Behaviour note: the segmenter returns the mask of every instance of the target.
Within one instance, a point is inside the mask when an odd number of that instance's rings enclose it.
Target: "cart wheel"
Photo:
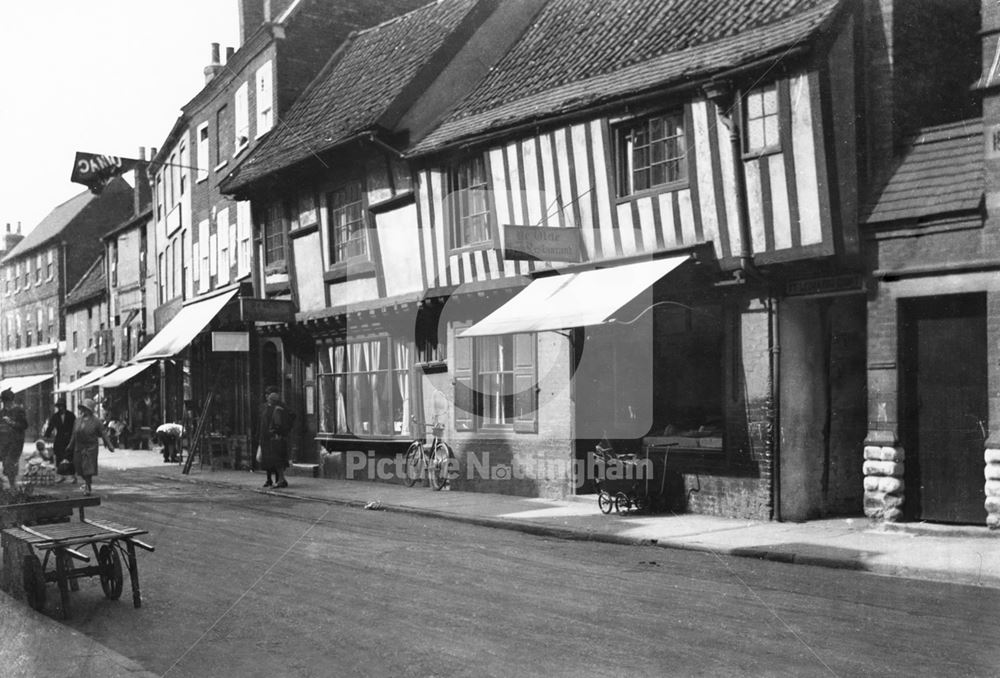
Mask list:
[[[610,514],[610,513],[614,507],[614,501],[612,497],[608,492],[601,490],[598,496],[598,505],[602,513],[606,514]]]
[[[107,598],[114,600],[120,599],[123,588],[123,577],[121,560],[116,548],[110,545],[103,545],[100,549],[98,555],[98,565],[100,569],[99,575],[102,588]]]
[[[22,564],[23,584],[28,604],[33,609],[40,611],[44,609],[46,602],[46,583],[42,563],[36,555],[25,555]]]
[[[412,487],[421,476],[423,464],[423,455],[422,446],[419,441],[413,441],[405,453],[404,458],[404,482],[407,487]]]
[[[615,510],[620,513],[629,510],[632,504],[629,496],[622,492],[617,492],[614,499],[615,505]]]

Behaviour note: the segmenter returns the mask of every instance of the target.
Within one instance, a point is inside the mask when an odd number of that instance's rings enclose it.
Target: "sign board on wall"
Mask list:
[[[582,261],[582,241],[579,228],[565,228],[530,226],[503,225],[504,244],[503,253],[504,259],[513,260],[524,260],[578,262]]]
[[[218,352],[249,352],[249,332],[215,332],[211,332],[212,350]]]

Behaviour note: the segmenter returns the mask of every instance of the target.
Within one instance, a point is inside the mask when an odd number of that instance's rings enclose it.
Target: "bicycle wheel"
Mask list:
[[[449,447],[444,443],[439,442],[435,445],[431,459],[430,480],[432,486],[434,490],[441,490],[448,482],[450,478],[452,453]]]
[[[602,513],[606,514],[610,514],[610,513],[614,507],[614,502],[612,497],[606,490],[601,490],[598,496],[598,506]]]
[[[423,469],[423,455],[422,446],[419,441],[414,441],[408,448],[404,456],[404,470],[403,481],[407,487],[412,487],[421,476]]]

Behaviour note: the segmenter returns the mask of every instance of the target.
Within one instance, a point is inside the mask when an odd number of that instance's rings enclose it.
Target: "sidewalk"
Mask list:
[[[185,477],[176,465],[130,463],[131,450],[119,455],[102,455],[102,465],[174,480],[238,487],[250,491],[362,508],[369,504],[378,509],[451,520],[557,538],[658,546],[826,567],[852,569],[879,574],[1000,588],[1000,534],[990,532],[986,527],[944,526],[912,524],[874,528],[864,518],[819,520],[802,523],[757,522],[691,514],[671,515],[600,514],[595,497],[577,497],[563,501],[480,493],[449,491],[436,492],[419,484],[413,488],[381,482],[326,479],[289,475],[290,488],[279,490],[261,488],[264,474],[241,471],[213,471],[196,467]],[[134,452],[146,459],[150,452]]]
[[[100,676],[104,678],[125,678],[152,677],[157,675],[146,670],[136,662],[91,639],[85,635],[28,607],[24,602],[15,600],[0,590],[0,664],[4,678],[37,678],[43,676],[57,676],[69,678],[75,676]]]

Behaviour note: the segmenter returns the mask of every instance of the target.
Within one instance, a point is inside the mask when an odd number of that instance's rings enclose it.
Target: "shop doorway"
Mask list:
[[[905,471],[906,495],[904,510],[910,519],[954,523],[982,523],[985,516],[984,502],[983,453],[988,430],[987,342],[985,293],[930,297],[902,302],[900,344],[902,416],[900,433],[906,454]]]

